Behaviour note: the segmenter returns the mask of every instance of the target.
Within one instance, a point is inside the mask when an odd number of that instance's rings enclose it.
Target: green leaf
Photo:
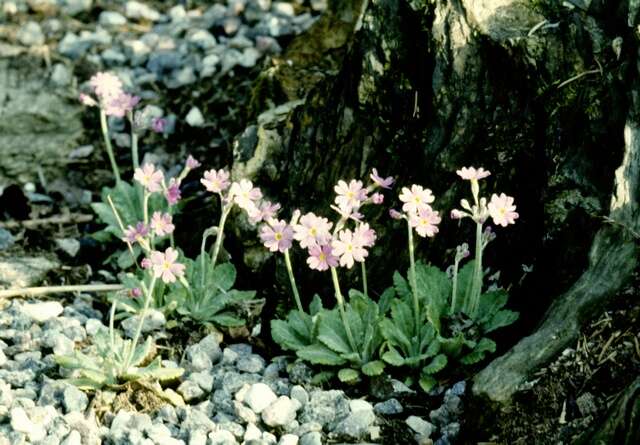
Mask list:
[[[337,353],[344,354],[357,351],[352,351],[349,341],[340,316],[337,310],[331,310],[320,314],[318,323],[318,339],[326,346]]]
[[[208,284],[210,285],[214,285],[223,290],[228,291],[232,287],[235,282],[236,276],[236,270],[232,263],[228,262],[217,266],[215,268]]]
[[[419,262],[416,266],[416,282],[419,298],[426,309],[428,320],[439,333],[440,329],[440,318],[447,314],[448,301],[452,291],[451,286],[451,282],[447,274],[436,267],[432,266],[427,266]]]
[[[379,360],[375,360],[367,363],[363,365],[361,369],[363,374],[370,376],[375,376],[380,375],[383,373],[385,366],[383,362]]]
[[[127,269],[134,265],[136,260],[139,255],[141,251],[140,247],[137,244],[133,246],[133,255],[128,248],[119,251],[116,258],[116,262],[117,266],[121,269]]]
[[[360,377],[360,376],[359,372],[353,369],[349,368],[342,368],[338,373],[338,377],[341,382],[346,383],[354,383],[358,381]]]
[[[295,351],[303,348],[308,345],[306,338],[300,336],[286,321],[280,320],[271,320],[271,333],[273,340],[283,348],[283,349]]]
[[[384,291],[380,297],[378,302],[379,312],[382,316],[386,315],[390,309],[392,301],[395,299],[396,293],[395,289],[393,287],[389,287]]]
[[[309,345],[299,349],[296,352],[297,356],[302,359],[314,364],[333,366],[343,365],[347,362],[344,359],[330,349],[323,345],[318,343]]]
[[[506,305],[508,298],[508,294],[506,290],[502,289],[497,289],[499,290],[490,291],[483,294],[480,299],[478,313],[475,318],[480,323],[484,323],[488,321],[501,309]]]
[[[421,388],[424,392],[428,392],[432,389],[434,388],[437,383],[436,379],[433,377],[429,375],[423,375],[419,380],[419,384]]]
[[[488,338],[483,337],[471,352],[460,359],[460,362],[465,365],[469,365],[477,363],[484,359],[486,354],[495,352],[496,348],[496,343]]]
[[[395,290],[399,297],[403,299],[412,299],[412,294],[408,283],[402,275],[398,271],[394,271],[393,280]]]
[[[501,310],[494,315],[489,322],[483,324],[484,333],[488,333],[498,329],[509,325],[515,322],[519,317],[519,313],[514,311],[506,310]]]
[[[214,315],[208,320],[220,326],[227,327],[237,327],[244,326],[247,322],[234,316],[228,312],[217,314],[218,315]]]
[[[404,365],[404,359],[398,351],[390,345],[388,352],[387,350],[382,356],[382,359],[389,364],[393,366],[399,367]]]
[[[153,351],[154,346],[152,337],[147,337],[147,339],[144,343],[137,346],[133,355],[131,363],[132,366],[138,366],[146,360],[148,360]]]
[[[309,312],[311,316],[315,316],[323,310],[323,306],[322,301],[319,295],[315,294],[310,304],[309,308]]]
[[[447,356],[443,354],[440,354],[433,358],[430,364],[424,367],[423,367],[422,371],[423,375],[427,375],[434,374],[442,370],[446,366],[448,361]]]

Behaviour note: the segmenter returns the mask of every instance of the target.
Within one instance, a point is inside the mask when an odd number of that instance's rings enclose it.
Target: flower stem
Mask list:
[[[143,289],[145,293],[145,298],[144,307],[142,312],[139,316],[139,320],[134,337],[133,338],[130,350],[126,360],[124,364],[125,364],[123,371],[127,371],[129,367],[135,351],[142,329],[145,318],[152,299],[156,281],[155,275],[153,275],[151,281],[149,288],[143,285]]]
[[[480,296],[482,288],[482,255],[483,251],[482,244],[482,224],[477,221],[476,228],[475,259],[470,293],[469,298],[468,315],[474,319],[478,309]]]
[[[106,115],[104,111],[100,109],[100,118],[101,128],[103,135],[107,152],[111,165],[116,182],[116,183],[120,183],[121,179],[120,174],[114,155],[113,150],[110,139],[107,121]]]
[[[365,261],[361,262],[361,269],[362,279],[363,291],[364,295],[368,298],[368,291],[367,274]]]
[[[413,236],[413,231],[409,221],[407,221],[408,235],[408,244],[409,250],[410,264],[409,279],[412,290],[414,311],[415,329],[416,336],[420,329],[420,312],[418,296],[418,292],[416,274],[415,260]]]
[[[290,283],[299,312],[304,312],[300,297],[293,272],[289,253],[288,249],[284,251],[284,255],[287,272],[289,277]]]
[[[232,207],[231,205],[223,208],[216,236],[216,240],[212,256],[212,268],[215,268],[220,249],[222,245],[223,237],[224,225]]]
[[[204,288],[205,282],[206,272],[205,274],[206,244],[207,240],[211,234],[213,234],[217,229],[217,227],[210,227],[203,232],[200,253],[201,278],[201,287]]]
[[[343,325],[345,329],[346,334],[352,350],[353,351],[360,355],[360,353],[357,348],[354,338],[349,325],[346,318],[346,313],[344,307],[344,299],[339,284],[337,272],[335,268],[331,266],[331,271],[332,279],[335,291],[336,300],[337,300],[340,313]]]
[[[143,203],[143,213],[144,223],[146,226],[149,222],[149,214],[148,203],[150,195],[150,194],[145,188],[144,192]]]
[[[452,297],[450,313],[453,314],[455,313],[457,305],[457,296],[458,292],[457,288],[458,282],[458,277],[459,263],[460,261],[458,257],[456,256],[454,264],[452,280]]]
[[[138,136],[134,128],[134,123],[132,111],[128,113],[128,118],[130,122],[131,130],[131,146],[132,164],[134,172],[140,166],[139,161]]]

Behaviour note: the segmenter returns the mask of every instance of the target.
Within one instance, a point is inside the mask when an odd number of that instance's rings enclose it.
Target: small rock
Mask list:
[[[290,393],[290,397],[293,399],[297,400],[301,405],[303,407],[307,404],[309,400],[309,396],[306,390],[302,386],[298,385],[293,385],[295,386],[291,387]]]
[[[177,392],[184,398],[185,402],[189,402],[200,399],[204,396],[204,392],[202,388],[196,383],[190,380],[185,380],[187,381],[182,382],[177,389]]]
[[[245,442],[253,440],[260,440],[262,435],[262,433],[258,427],[253,423],[249,423],[245,431],[244,436],[243,438]]]
[[[72,258],[76,256],[79,251],[81,246],[79,240],[72,238],[60,238],[55,240],[58,247],[59,248]]]
[[[242,357],[236,362],[236,366],[238,370],[242,372],[253,373],[260,373],[264,370],[265,366],[265,361],[260,355],[253,354],[246,357]]]
[[[64,390],[62,395],[63,399],[63,404],[65,409],[67,413],[72,411],[83,412],[86,408],[88,404],[88,396],[83,392],[76,387],[69,384]]]
[[[43,279],[48,272],[59,267],[58,263],[42,257],[14,257],[0,260],[0,286],[10,288],[21,288],[35,285]]]
[[[26,46],[36,46],[43,45],[45,41],[45,37],[41,28],[39,24],[33,21],[29,21],[20,28],[17,34],[17,38],[20,43]]]
[[[18,407],[11,409],[10,418],[11,416],[10,424],[14,431],[26,434],[31,442],[40,441],[44,439],[47,433],[45,427],[32,421],[22,407]]]
[[[292,3],[284,2],[272,2],[272,11],[277,14],[290,17],[294,16],[295,14],[294,8]]]
[[[403,412],[403,407],[399,401],[394,398],[392,398],[386,401],[378,403],[374,406],[374,410],[377,414],[384,415],[392,415],[399,414]]]
[[[219,431],[212,432],[208,435],[211,445],[233,445],[237,444],[235,437],[231,432],[224,430],[217,430]]]
[[[597,410],[597,406],[594,397],[591,393],[587,392],[582,394],[576,399],[576,403],[581,414],[585,417],[596,412]]]
[[[409,416],[406,420],[406,424],[416,433],[422,436],[429,437],[433,432],[435,428],[434,425],[417,416]]]
[[[100,25],[107,27],[111,27],[122,26],[127,23],[127,19],[121,14],[117,12],[113,11],[102,11],[99,16],[99,21]]]
[[[192,381],[198,385],[203,391],[208,392],[212,391],[213,385],[213,377],[210,373],[206,372],[194,372],[189,375],[188,380]]]
[[[61,0],[62,8],[63,13],[72,16],[74,16],[82,12],[87,11],[91,9],[93,4],[93,0]]]
[[[300,408],[300,404],[297,400],[293,400],[286,396],[280,396],[278,399],[262,411],[262,418],[265,423],[266,424],[273,427],[280,426],[284,426],[295,420],[296,416],[296,411]]]
[[[136,1],[128,1],[125,6],[125,14],[128,18],[135,19],[142,19],[154,22],[158,21],[163,17],[160,13],[149,6],[143,3]]]
[[[53,67],[51,75],[51,80],[55,85],[63,87],[69,85],[72,80],[72,75],[71,71],[67,68],[65,64],[61,63],[56,63]],[[70,154],[70,155],[74,152],[71,152]]]
[[[256,413],[252,410],[240,402],[234,400],[233,404],[236,416],[240,419],[246,423],[250,424],[254,424],[258,422],[258,417]]]
[[[166,325],[166,319],[164,313],[155,309],[148,309],[146,316],[142,324],[142,333],[146,333],[161,329]],[[135,315],[122,321],[121,326],[125,333],[125,335],[132,339],[135,334],[140,320],[140,315]]]
[[[322,436],[320,432],[313,431],[315,432],[311,432],[307,433],[300,437],[299,445],[322,445]]]
[[[80,433],[76,430],[72,430],[65,438],[60,444],[61,445],[82,445],[82,437]]]
[[[217,43],[215,37],[211,33],[203,29],[195,30],[187,36],[187,41],[188,41],[197,47],[203,50],[207,50],[215,47]]]
[[[354,411],[339,423],[333,430],[332,434],[342,437],[357,440],[363,438],[368,432],[368,430],[375,420],[375,415],[372,408],[362,410]]]
[[[360,411],[373,411],[373,406],[368,402],[362,399],[354,399],[349,402],[349,406],[352,413],[356,413]]]
[[[58,316],[63,312],[64,308],[58,301],[51,301],[50,302],[30,303],[25,303],[21,309],[22,313],[29,317],[35,322],[42,323]]]
[[[458,382],[446,392],[447,395],[460,396],[464,395],[466,388],[466,383],[465,381],[461,381],[459,382]]]
[[[203,126],[205,122],[204,117],[198,107],[192,107],[191,109],[185,118],[186,123],[193,127],[199,127]]]
[[[291,434],[285,434],[281,436],[279,442],[278,440],[278,445],[298,445],[299,441],[299,437],[297,435]]]
[[[254,412],[259,414],[266,408],[277,400],[278,398],[269,386],[263,383],[255,383],[247,390],[243,400]]]

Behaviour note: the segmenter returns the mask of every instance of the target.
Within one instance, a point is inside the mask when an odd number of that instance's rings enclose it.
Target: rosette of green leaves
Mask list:
[[[185,276],[190,288],[186,288],[179,283],[172,285],[166,298],[171,304],[175,304],[177,313],[183,317],[193,320],[199,323],[209,323],[223,327],[238,327],[246,324],[249,308],[256,305],[255,291],[247,291],[232,289],[236,279],[236,270],[232,263],[227,262],[213,267],[210,257],[206,253],[204,257],[199,256],[195,261],[185,258]]]
[[[93,344],[87,353],[76,351],[69,355],[54,355],[55,360],[61,367],[72,370],[72,377],[66,380],[82,389],[89,390],[98,390],[106,387],[116,389],[126,382],[140,380],[165,382],[177,379],[183,374],[184,370],[180,368],[163,368],[160,361],[160,357],[152,358],[155,354],[155,346],[150,336],[145,342],[137,345],[132,353],[133,341],[128,339],[124,339],[115,331],[111,337],[107,329],[100,329],[92,338]],[[131,360],[127,365],[127,359],[131,354]]]
[[[120,319],[141,313],[144,307],[144,298],[130,296],[133,289],[141,289],[143,280],[146,280],[146,287],[150,288],[150,277],[143,270],[139,270],[135,273],[120,273],[118,277],[125,290],[110,294],[108,298],[110,302],[117,300],[118,313],[116,315],[116,319]],[[174,288],[168,286],[160,280],[157,280],[153,290],[153,295],[149,307],[161,311],[168,318],[176,309],[179,303],[176,299],[175,295],[168,291]]]
[[[100,242],[109,242],[113,237],[119,240],[125,237],[108,200],[109,195],[125,227],[134,226],[139,222],[144,220],[144,210],[143,195],[140,188],[121,180],[113,188],[105,187],[101,193],[101,202],[91,204],[92,209],[97,215],[100,221],[104,223],[106,227],[94,233],[92,237]],[[127,249],[120,249],[110,256],[106,261],[114,261],[122,270],[131,267],[142,251],[139,245],[132,245],[134,255]],[[153,193],[148,200],[148,215],[152,215],[156,211],[166,212],[168,208],[166,200],[161,193]]]

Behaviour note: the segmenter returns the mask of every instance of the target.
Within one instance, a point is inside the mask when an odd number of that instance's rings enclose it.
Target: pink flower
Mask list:
[[[477,169],[473,167],[464,167],[456,172],[462,179],[467,180],[474,180],[476,181],[490,176],[490,171],[485,170],[481,167]]]
[[[256,215],[256,202],[262,198],[262,193],[259,188],[253,186],[252,181],[243,178],[240,182],[234,182],[231,186],[230,193],[233,197],[234,202],[241,208],[251,215]]]
[[[307,259],[307,263],[311,269],[322,271],[329,269],[331,267],[336,267],[338,264],[338,258],[333,255],[331,245],[314,245],[309,248],[309,256]]]
[[[167,122],[166,119],[162,118],[154,117],[151,121],[151,127],[154,132],[162,134],[165,131]]]
[[[293,238],[293,228],[283,220],[277,220],[271,219],[268,224],[265,224],[261,227],[259,236],[265,246],[272,252],[277,252],[275,251],[283,252],[287,250],[291,247]]]
[[[391,189],[392,186],[395,181],[393,177],[390,176],[386,178],[381,178],[383,177],[379,176],[376,168],[373,168],[370,177],[373,181],[374,183],[383,188],[387,189]]]
[[[384,195],[383,195],[380,193],[374,193],[371,197],[373,203],[378,205],[383,203],[384,199]]]
[[[470,216],[465,212],[457,209],[453,209],[450,213],[450,218],[453,219],[462,219],[467,216]]]
[[[172,216],[167,213],[162,213],[158,211],[153,213],[150,223],[151,228],[157,236],[163,236],[171,234],[174,231],[175,227],[172,221]]]
[[[96,95],[103,103],[122,94],[123,85],[119,78],[114,74],[107,72],[99,72],[92,76],[89,82],[91,87]]]
[[[195,159],[192,155],[188,155],[186,162],[186,167],[191,170],[195,169],[201,166],[201,163]]]
[[[262,221],[268,221],[276,216],[277,213],[281,207],[279,203],[275,203],[275,204],[265,200],[260,203],[260,204],[255,206],[255,209],[249,217],[249,222],[254,225]]]
[[[151,252],[150,259],[154,275],[157,278],[161,278],[164,283],[172,283],[184,275],[185,266],[183,264],[177,263],[178,253],[175,249],[168,247],[164,253],[157,251]]]
[[[398,220],[402,219],[404,215],[400,212],[395,209],[390,209],[389,212],[389,216],[393,219]]]
[[[340,257],[339,265],[345,267],[349,268],[353,267],[355,261],[360,262],[364,262],[365,258],[368,254],[361,241],[351,230],[346,229],[339,232],[337,239],[333,240],[331,245],[333,254]]]
[[[326,218],[316,216],[314,213],[310,212],[301,217],[299,223],[293,226],[294,233],[294,238],[300,242],[300,246],[304,248],[310,248],[314,246],[327,244],[331,238],[330,230],[333,224]]]
[[[516,211],[516,207],[514,204],[514,198],[501,193],[500,196],[493,194],[488,205],[488,210],[490,215],[493,220],[494,224],[505,227],[510,224],[514,224],[519,215]]]
[[[410,226],[414,228],[419,235],[423,237],[433,237],[439,230],[437,226],[441,221],[441,217],[439,216],[439,212],[433,210],[428,206],[420,209],[417,214],[411,214],[409,221]]]
[[[169,205],[174,205],[180,200],[181,196],[180,186],[178,182],[175,178],[171,178],[169,184],[165,193],[165,197]]]
[[[132,111],[135,106],[139,103],[140,97],[121,92],[118,96],[107,98],[103,101],[103,106],[105,114],[109,116],[124,117],[127,113]]]
[[[228,188],[230,184],[229,179],[229,173],[223,169],[217,171],[214,169],[210,169],[203,174],[204,178],[200,180],[207,190],[214,193],[220,193]]]
[[[422,186],[413,184],[411,188],[403,187],[402,192],[398,198],[406,204],[403,204],[402,210],[408,213],[417,213],[421,207],[422,208],[433,202],[435,199],[430,189],[424,189]]]
[[[79,99],[82,104],[90,107],[94,107],[98,105],[98,103],[90,96],[86,94],[82,93],[79,95]]]
[[[146,164],[141,168],[136,168],[134,175],[134,179],[146,188],[147,191],[151,193],[158,192],[162,191],[162,184],[164,177],[162,170],[158,170],[151,164]]]
[[[139,241],[147,236],[149,232],[149,228],[142,222],[138,222],[135,227],[129,225],[124,233],[126,235],[121,239],[124,241],[132,244]]]
[[[372,247],[375,243],[376,238],[376,234],[374,230],[370,228],[369,223],[365,223],[358,225],[354,232],[354,237],[365,247]]]
[[[141,295],[142,297],[142,290],[139,288],[138,287],[131,289],[129,292],[131,298],[139,298]]]
[[[149,258],[144,258],[141,262],[141,267],[144,269],[148,269],[152,267],[152,264]]]
[[[343,213],[351,213],[352,209],[357,209],[366,198],[367,196],[367,191],[363,187],[362,181],[356,180],[351,180],[348,185],[344,180],[339,180],[338,184],[333,188],[337,194],[334,202],[335,202]]]

